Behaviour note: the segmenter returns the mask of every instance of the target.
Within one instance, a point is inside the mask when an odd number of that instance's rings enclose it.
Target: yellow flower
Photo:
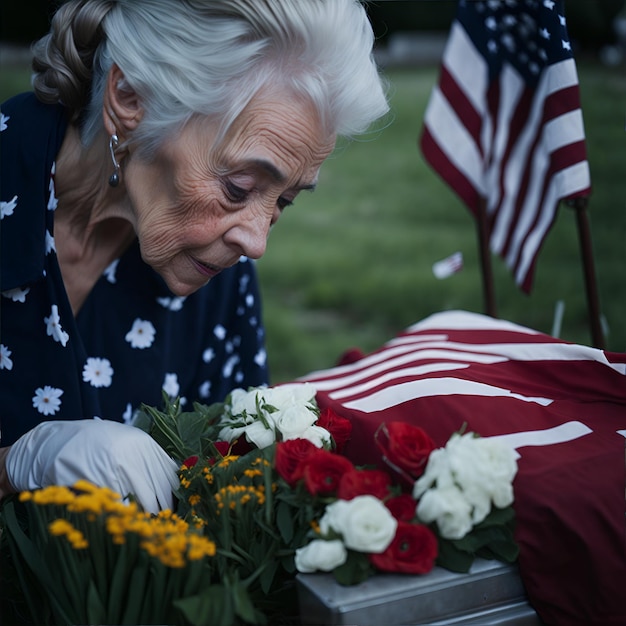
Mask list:
[[[55,536],[60,536],[65,535],[69,532],[73,531],[75,529],[70,522],[65,519],[60,518],[55,520],[49,524],[48,529],[51,534]]]
[[[201,500],[201,498],[199,494],[192,494],[188,499],[189,505],[193,506],[197,505]]]
[[[54,536],[65,536],[74,549],[83,549],[88,547],[89,545],[82,532],[74,528],[70,522],[64,519],[60,518],[50,523],[48,526],[49,533]]]
[[[32,501],[37,504],[43,505],[50,504],[65,505],[74,500],[76,496],[68,487],[54,485],[32,492]]]

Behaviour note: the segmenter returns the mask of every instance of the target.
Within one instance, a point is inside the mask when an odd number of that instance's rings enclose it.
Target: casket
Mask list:
[[[458,574],[438,567],[424,576],[378,575],[358,585],[347,587],[338,585],[331,574],[298,574],[297,584],[301,621],[303,625],[345,625],[366,626],[423,625],[540,626],[542,622],[529,603],[516,566],[481,559],[475,561],[468,573]]]
[[[336,586],[331,576],[309,575],[298,577],[304,624],[531,624],[537,615],[544,623],[568,626],[623,626],[626,622],[626,516],[625,486],[626,414],[626,355],[568,343],[514,323],[464,311],[447,311],[430,316],[410,327],[370,354],[360,356],[354,351],[336,367],[302,377],[316,387],[318,405],[353,421],[352,436],[342,453],[357,465],[385,465],[374,436],[384,422],[405,421],[422,427],[441,448],[453,433],[463,429],[507,441],[518,452],[518,471],[514,481],[515,537],[520,550],[517,568],[495,563],[477,563],[469,574],[455,574],[438,569],[422,577],[378,576],[354,588]]]

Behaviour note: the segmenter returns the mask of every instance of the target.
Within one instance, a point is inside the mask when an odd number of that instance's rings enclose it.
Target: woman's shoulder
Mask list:
[[[26,153],[36,150],[41,153],[42,142],[53,147],[55,154],[64,136],[68,122],[67,109],[60,104],[47,104],[42,102],[31,92],[25,92],[14,96],[3,102],[0,108],[1,115],[0,126],[2,132],[3,152],[5,147],[11,147],[12,152],[19,151]]]

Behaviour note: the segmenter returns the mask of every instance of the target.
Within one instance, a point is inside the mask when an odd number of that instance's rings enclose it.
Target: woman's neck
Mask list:
[[[116,188],[109,186],[108,180],[113,168],[108,148],[108,140],[102,132],[89,147],[82,146],[77,128],[70,126],[56,160],[55,191],[58,202],[54,217],[54,235],[57,254],[68,297],[76,314],[106,267],[123,253],[136,237],[132,223],[132,211],[123,184]]]

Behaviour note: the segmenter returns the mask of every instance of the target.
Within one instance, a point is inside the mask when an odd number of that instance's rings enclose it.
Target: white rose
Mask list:
[[[370,495],[356,496],[351,500],[339,500],[328,505],[325,512],[320,521],[320,530],[325,534],[330,528],[342,535],[346,547],[357,551],[371,553],[381,553],[386,549],[394,538],[397,526],[397,521],[383,503],[375,497]]]
[[[257,412],[256,399],[258,395],[262,395],[264,388],[255,388],[249,391],[239,388],[238,388],[231,391],[230,412],[232,416],[240,416],[245,413],[249,416],[254,416]]]
[[[417,514],[421,521],[426,524],[436,522],[442,537],[450,539],[460,539],[473,529],[471,516],[472,508],[459,488],[454,485],[443,489],[430,489],[423,494],[417,506]]]
[[[275,433],[273,429],[267,429],[261,421],[256,421],[245,427],[244,431],[247,439],[250,443],[254,444],[257,448],[261,449],[269,446],[275,442]]]
[[[291,383],[289,384],[279,385],[268,389],[264,395],[268,404],[270,404],[279,409],[291,406],[303,406],[315,403],[316,389],[311,383]]]
[[[309,426],[307,429],[300,433],[292,436],[283,436],[282,440],[299,439],[305,439],[309,441],[319,448],[329,449],[331,446],[331,434],[325,429],[318,426]]]
[[[457,435],[453,436],[446,448],[449,453],[451,466],[457,483],[464,491],[468,500],[482,511],[484,507],[484,499],[487,498],[499,507],[507,506],[513,502],[512,482],[517,470],[517,464],[514,450],[503,442],[493,439],[474,437],[470,432],[461,437]],[[484,519],[488,511],[484,515],[478,514],[474,517]]]
[[[223,441],[231,442],[234,440],[239,438],[245,431],[245,427],[233,428],[229,426],[225,426],[219,431],[218,436],[218,440]]]
[[[291,405],[272,414],[273,419],[279,432],[282,434],[284,439],[291,439],[301,437],[302,433],[314,424],[317,420],[317,415],[304,405]]]
[[[296,550],[295,559],[295,564],[298,571],[304,573],[311,573],[317,571],[324,571],[329,572],[346,562],[347,556],[347,552],[346,548],[341,540],[328,540],[316,539],[307,545]]]
[[[414,499],[419,499],[425,491],[435,485],[442,488],[446,488],[453,485],[454,481],[447,451],[443,447],[432,451],[428,458],[427,465],[423,474],[416,482],[414,486],[413,495]]]

